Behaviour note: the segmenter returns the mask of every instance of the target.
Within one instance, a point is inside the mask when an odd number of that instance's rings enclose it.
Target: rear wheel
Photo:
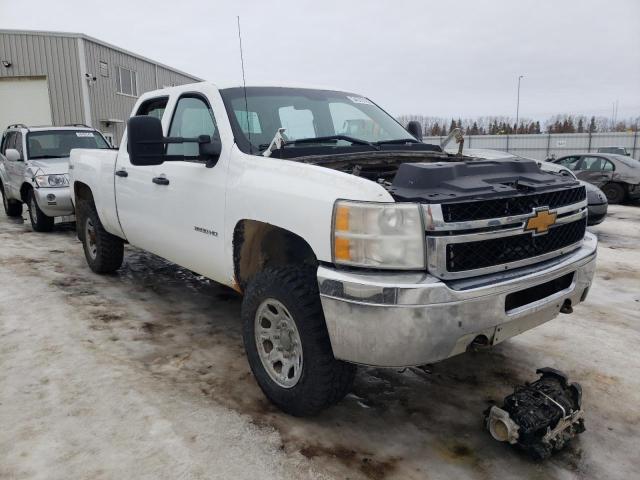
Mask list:
[[[2,194],[3,202],[4,209],[7,216],[12,217],[21,217],[23,209],[21,202],[14,200],[8,198],[4,190],[4,186],[0,182],[0,193]]]
[[[617,204],[621,203],[625,200],[626,196],[626,192],[624,187],[617,183],[608,183],[601,188],[607,199],[609,204]]]
[[[79,223],[78,228],[83,230],[80,235],[83,242],[84,251],[87,262],[91,269],[96,273],[102,274],[115,272],[122,265],[124,252],[124,244],[123,240],[107,232],[102,225],[94,205],[84,202],[78,207],[81,212],[77,220]]]
[[[355,366],[334,358],[321,306],[314,269],[301,266],[268,268],[258,274],[250,281],[243,300],[242,311],[244,344],[251,369],[259,385],[267,397],[284,412],[297,416],[307,416],[316,414],[341,400],[349,390],[353,382],[356,370]]]
[[[37,232],[49,232],[53,230],[54,224],[54,218],[48,216],[42,212],[37,203],[36,197],[32,189],[27,194],[28,212],[33,230]]]

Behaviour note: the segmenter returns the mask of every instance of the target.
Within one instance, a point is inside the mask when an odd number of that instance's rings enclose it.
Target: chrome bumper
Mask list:
[[[574,306],[585,299],[595,271],[597,240],[594,235],[587,233],[583,245],[578,249],[561,257],[521,269],[462,280],[444,282],[428,274],[416,273],[356,273],[321,266],[317,272],[322,305],[335,358],[360,364],[388,367],[412,366],[436,362],[463,352],[476,337],[483,336],[493,345],[555,318],[567,299]],[[574,272],[571,286],[549,296],[509,311],[505,311],[505,301],[508,294],[546,283]]]
[[[59,188],[34,188],[34,191],[38,205],[43,212],[48,216],[53,217],[73,215],[74,211],[74,208],[71,201],[71,187],[61,187]]]

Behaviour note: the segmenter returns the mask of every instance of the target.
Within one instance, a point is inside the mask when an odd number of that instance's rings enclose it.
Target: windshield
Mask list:
[[[94,149],[106,149],[110,148],[104,138],[97,132],[85,130],[51,130],[47,131],[28,132],[27,137],[27,153],[30,160],[38,159],[57,158],[62,158],[69,157],[71,149],[77,148]]]
[[[358,145],[349,138],[371,143],[395,140],[416,141],[413,137],[392,117],[368,99],[354,94],[333,91],[274,87],[246,87],[246,102],[243,88],[233,88],[220,90],[222,95],[238,145],[246,154],[251,150],[255,154],[265,150],[280,127],[285,129],[283,136],[286,141],[306,140],[299,144],[308,146],[313,142],[308,139],[318,138],[317,145],[348,147]],[[299,148],[295,143],[285,148]],[[343,138],[328,138],[338,136]]]

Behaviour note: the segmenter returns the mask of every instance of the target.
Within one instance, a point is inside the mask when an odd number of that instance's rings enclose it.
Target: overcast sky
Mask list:
[[[368,95],[392,114],[420,114],[443,116],[515,115],[517,75],[522,75],[520,116],[539,119],[558,113],[611,115],[613,101],[619,100],[618,119],[640,115],[640,0],[487,1],[321,0],[269,1],[157,0],[153,1],[0,0],[0,28],[34,29],[82,32],[217,83],[241,82],[236,15],[241,17],[247,84],[274,83],[324,85]]]

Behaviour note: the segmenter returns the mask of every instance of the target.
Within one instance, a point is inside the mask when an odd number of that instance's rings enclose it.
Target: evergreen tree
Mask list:
[[[597,131],[595,119],[595,116],[592,116],[590,122],[589,127],[589,131],[590,133],[594,133]]]

